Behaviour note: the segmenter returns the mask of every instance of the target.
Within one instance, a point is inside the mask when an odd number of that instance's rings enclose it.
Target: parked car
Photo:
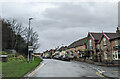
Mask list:
[[[57,55],[56,55],[52,58],[57,59],[60,57]]]
[[[46,56],[42,58],[46,59],[50,59],[50,57],[48,56]]]
[[[60,55],[59,58],[59,60],[62,60],[63,55]]]
[[[72,59],[73,61],[74,57],[69,57],[71,61]]]
[[[69,57],[64,55],[62,58],[63,61],[70,61],[70,58]]]

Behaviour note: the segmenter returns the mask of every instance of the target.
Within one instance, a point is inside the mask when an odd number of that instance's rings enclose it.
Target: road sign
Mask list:
[[[31,51],[33,51],[33,46],[28,46],[28,50]]]

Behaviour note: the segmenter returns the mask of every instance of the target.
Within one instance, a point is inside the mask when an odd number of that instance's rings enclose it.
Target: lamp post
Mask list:
[[[30,36],[30,21],[34,18],[29,18],[29,24],[28,35],[28,45],[27,43],[28,49],[28,58],[27,62],[29,63],[29,42],[30,38],[29,40]]]

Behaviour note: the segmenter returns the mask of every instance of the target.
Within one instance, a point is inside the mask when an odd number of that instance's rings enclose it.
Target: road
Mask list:
[[[43,63],[37,68],[35,68],[37,69],[28,75],[31,77],[101,77],[101,75],[93,68],[88,64],[81,62],[82,63],[78,62],[80,63],[74,61],[70,61],[69,63],[69,61],[65,61],[50,59],[44,59]]]

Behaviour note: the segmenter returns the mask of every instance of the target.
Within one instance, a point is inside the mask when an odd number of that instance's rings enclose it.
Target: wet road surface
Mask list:
[[[68,62],[70,61],[64,61],[52,59],[44,59],[43,63],[29,76],[36,77],[100,77],[99,73],[98,75],[97,72],[97,71],[87,64],[80,62],[82,63],[80,63],[73,61]]]

